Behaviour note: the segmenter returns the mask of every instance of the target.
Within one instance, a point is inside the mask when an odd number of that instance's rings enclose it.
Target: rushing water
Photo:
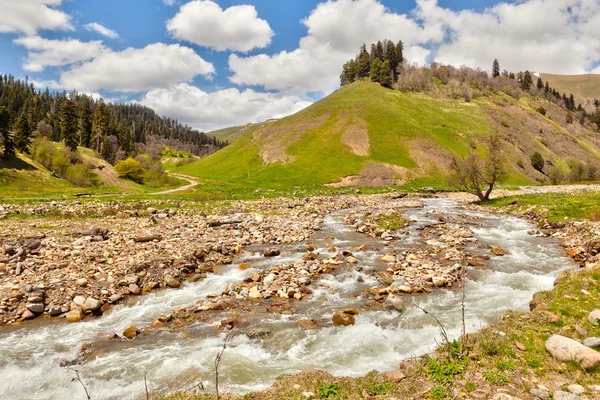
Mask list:
[[[343,267],[337,275],[325,275],[311,283],[314,293],[302,301],[295,314],[285,315],[264,313],[249,321],[252,326],[271,330],[271,335],[261,339],[251,339],[243,334],[234,335],[224,355],[221,370],[222,390],[244,392],[268,387],[281,373],[320,369],[339,375],[359,376],[373,370],[394,370],[400,361],[432,351],[440,337],[438,326],[417,307],[409,306],[403,314],[390,311],[362,311],[356,318],[356,324],[348,327],[325,327],[314,330],[303,330],[296,321],[302,319],[328,319],[334,311],[349,306],[361,307],[359,292],[377,284],[370,271],[385,268],[378,259],[395,246],[359,234],[344,224],[341,212],[328,216],[313,241],[324,254],[330,246],[352,250],[362,268]],[[253,268],[241,271],[234,265],[197,283],[189,283],[179,290],[165,290],[141,297],[135,305],[119,305],[108,315],[75,324],[57,323],[0,332],[0,399],[84,399],[85,395],[73,372],[60,364],[77,358],[82,343],[100,340],[133,324],[140,328],[148,326],[151,320],[180,306],[188,306],[211,294],[219,294],[231,283],[238,283],[254,273],[277,263],[292,262],[300,257],[295,244],[283,247],[282,257],[267,259],[246,252],[239,259],[252,263]],[[525,310],[534,292],[550,289],[555,277],[563,270],[574,265],[553,240],[527,234],[534,226],[519,218],[467,211],[448,200],[430,199],[423,208],[408,210],[407,215],[413,221],[406,237],[397,244],[419,246],[418,228],[437,221],[431,214],[433,210],[456,217],[466,214],[480,218],[472,229],[477,240],[469,249],[476,252],[478,246],[500,246],[509,252],[505,257],[492,257],[486,270],[469,269],[469,279],[465,287],[467,331],[473,332],[492,322],[505,310]],[[180,332],[164,332],[158,335],[142,336],[130,341],[112,342],[99,357],[76,366],[94,399],[137,399],[143,397],[145,372],[151,391],[165,392],[191,387],[201,381],[209,388],[213,379],[214,357],[222,346],[224,334],[210,325],[198,323]],[[414,296],[412,300],[439,317],[452,337],[458,337],[461,327],[461,292],[440,288],[432,293]],[[370,250],[357,252],[356,247],[365,243]]]

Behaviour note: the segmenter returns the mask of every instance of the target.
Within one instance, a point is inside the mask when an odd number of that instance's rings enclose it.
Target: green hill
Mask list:
[[[207,133],[208,136],[216,137],[218,140],[225,141],[232,143],[242,137],[250,133],[252,133],[258,129],[263,127],[267,124],[274,122],[274,120],[267,121],[256,123],[250,123],[245,125],[235,126],[213,131]]]
[[[562,93],[566,93],[568,96],[571,92],[578,100],[587,99],[600,99],[600,74],[565,75],[560,75],[540,73],[540,76],[544,82],[548,81],[550,86],[556,89]]]
[[[432,97],[422,93],[407,93],[383,88],[371,82],[358,82],[345,87],[298,113],[249,132],[232,144],[210,156],[179,168],[177,172],[197,176],[209,187],[233,188],[237,190],[315,188],[325,185],[358,186],[417,184],[443,186],[450,161],[455,154],[464,155],[471,150],[482,151],[484,138],[494,132],[501,133],[507,148],[506,154],[511,171],[507,184],[526,184],[547,179],[544,175],[531,167],[529,157],[537,150],[557,168],[567,170],[567,158],[595,164],[600,153],[600,136],[577,123],[565,124],[565,110],[547,101],[524,96],[519,101],[502,93],[469,101]],[[546,117],[534,110],[541,105],[547,109]]]

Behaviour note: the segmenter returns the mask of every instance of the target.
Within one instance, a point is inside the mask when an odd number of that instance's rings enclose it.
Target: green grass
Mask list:
[[[585,193],[581,194],[543,194],[512,196],[505,198],[491,200],[484,205],[494,208],[500,208],[505,206],[516,199],[518,203],[515,207],[525,210],[530,207],[535,207],[535,211],[553,221],[568,220],[577,220],[588,219],[592,214],[600,209],[600,193]]]

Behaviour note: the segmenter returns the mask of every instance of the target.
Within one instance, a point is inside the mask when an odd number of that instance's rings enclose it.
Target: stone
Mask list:
[[[490,399],[495,400],[520,400],[517,398],[512,396],[505,393],[497,393]]]
[[[387,298],[384,303],[385,308],[399,312],[403,312],[404,311],[406,307],[405,302],[403,297],[398,295],[393,294],[389,294]]]
[[[130,284],[128,287],[129,294],[130,293],[134,295],[139,295],[141,292],[141,290],[137,284]]]
[[[32,313],[39,314],[43,313],[45,309],[45,307],[43,303],[30,303],[26,305],[27,310],[31,311]]]
[[[599,320],[600,323],[600,310],[596,309],[592,311],[588,316],[589,321],[593,324],[595,320]]]
[[[95,311],[99,309],[102,305],[101,301],[92,297],[88,297],[84,305],[84,309]]]
[[[535,389],[530,390],[530,394],[532,395],[534,399],[539,400],[550,400],[550,396],[549,391],[547,388],[540,387]]]
[[[518,350],[522,351],[526,351],[526,346],[522,343],[518,341],[515,340],[515,345]]]
[[[554,400],[583,400],[583,399],[575,394],[559,390],[559,391],[554,392],[553,399]]]
[[[23,320],[27,320],[35,318],[35,314],[29,310],[27,309],[26,309],[21,316],[22,321]]]
[[[73,299],[73,303],[78,306],[81,307],[82,307],[85,305],[86,299],[84,296],[77,296]]]
[[[494,255],[499,256],[503,256],[506,254],[505,250],[499,247],[495,246],[491,248],[491,250]]]
[[[134,338],[139,334],[139,330],[134,326],[130,326],[124,330],[122,335],[129,339],[133,339]]]
[[[249,263],[246,263],[244,262],[239,264],[238,269],[243,271],[248,269],[252,267],[253,266]]]
[[[315,329],[317,326],[316,322],[313,320],[298,320],[297,323],[303,328],[309,330]]]
[[[180,281],[173,277],[169,275],[165,275],[164,280],[165,283],[168,287],[173,288],[179,288],[181,284]]]
[[[43,303],[43,298],[40,296],[31,296],[28,298],[28,302],[31,303]]]
[[[82,310],[78,309],[73,309],[65,314],[65,315],[67,322],[71,322],[71,323],[80,321],[82,320],[84,316]]]
[[[588,337],[590,338],[586,338],[583,343],[584,345],[591,348],[595,348],[600,347],[600,338],[594,337]]]
[[[267,285],[271,283],[276,279],[276,275],[272,273],[271,273],[265,277],[263,281],[265,285]]]
[[[579,395],[583,394],[585,392],[585,388],[583,386],[576,384],[572,384],[567,386],[568,391],[574,394]]]
[[[151,322],[151,327],[157,329],[159,329],[165,327],[166,324],[164,322],[157,319],[156,319]]]
[[[262,296],[258,287],[254,286],[250,289],[248,296],[251,298],[253,298],[257,299],[262,298]]]
[[[84,278],[77,279],[76,284],[76,285],[82,287],[86,287],[88,284],[88,280],[85,278]]]
[[[109,297],[109,302],[115,304],[113,303],[117,303],[120,299],[121,301],[122,296],[119,294],[114,294]]]
[[[380,261],[388,263],[395,262],[396,262],[396,257],[388,254],[380,259]]]
[[[345,314],[354,315],[358,315],[359,313],[359,311],[355,308],[347,308],[343,311]]]
[[[406,375],[400,370],[394,370],[396,371],[391,371],[385,372],[382,374],[385,380],[390,381],[398,382],[401,381],[406,378]]]
[[[246,336],[251,339],[259,339],[272,335],[273,333],[270,329],[258,327],[250,329],[246,332]]]
[[[335,312],[332,318],[332,319],[334,326],[346,326],[353,325],[355,324],[355,320],[353,315],[348,314],[340,312]]]
[[[545,346],[548,352],[556,359],[563,362],[577,361],[585,371],[589,371],[594,370],[600,363],[600,353],[572,339],[559,335],[553,335],[546,341]]]
[[[269,249],[271,248],[267,249],[263,252],[264,257],[272,257],[279,256],[280,254],[280,250],[274,249]]]
[[[440,287],[444,286],[446,282],[446,278],[440,277],[434,277],[433,276],[432,281],[435,287]]]

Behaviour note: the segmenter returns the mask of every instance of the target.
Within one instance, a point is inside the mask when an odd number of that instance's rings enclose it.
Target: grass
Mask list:
[[[505,198],[492,200],[484,204],[489,207],[498,209],[506,206],[516,199],[518,204],[514,206],[516,211],[528,209],[533,206],[536,212],[553,221],[570,220],[581,220],[586,219],[597,220],[600,215],[600,193],[583,193],[581,194],[543,194],[512,196]]]
[[[588,99],[600,98],[600,75],[596,74],[568,75],[558,75],[542,73],[541,76],[544,81],[548,81],[551,87],[556,89],[562,93],[566,93],[567,96],[572,93],[576,99],[576,103],[581,102],[583,98],[590,98]]]

